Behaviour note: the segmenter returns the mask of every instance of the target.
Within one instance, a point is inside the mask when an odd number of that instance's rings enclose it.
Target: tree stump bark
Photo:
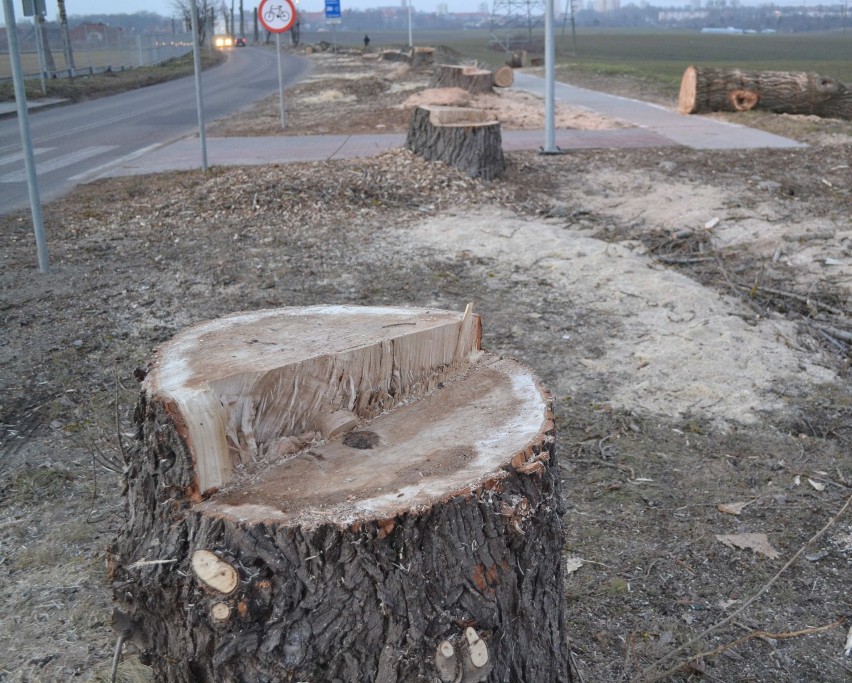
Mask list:
[[[473,94],[479,94],[492,92],[493,77],[491,71],[482,69],[472,66],[463,66],[443,64],[436,65],[431,87],[460,87]]]
[[[410,62],[410,54],[408,50],[382,50],[379,54],[381,59],[385,61],[400,62]]]
[[[689,66],[683,75],[679,97],[679,111],[684,114],[720,111],[745,111],[755,109],[779,113],[797,114],[846,119],[852,119],[852,92],[844,84],[815,73],[793,72],[747,72],[735,69],[719,69]]]
[[[411,50],[409,60],[412,68],[418,68],[422,66],[430,66],[434,64],[434,60],[435,48],[431,47],[415,47]]]
[[[144,381],[136,415],[139,441],[128,470],[128,518],[112,550],[110,573],[118,606],[117,619],[154,668],[157,680],[186,683],[229,681],[393,682],[566,681],[570,676],[563,619],[562,536],[559,468],[555,460],[550,399],[533,375],[518,363],[482,351],[479,316],[424,309],[313,307],[238,314],[192,327],[162,347]]]
[[[502,148],[502,140],[499,121],[483,110],[459,107],[431,105],[416,107],[409,127],[405,147],[429,161],[441,161],[460,169],[472,177],[480,177],[489,180],[502,176],[506,166]]]
[[[529,66],[529,59],[528,52],[524,50],[520,50],[518,51],[513,51],[509,58],[507,60],[507,65],[513,68],[523,68]]]

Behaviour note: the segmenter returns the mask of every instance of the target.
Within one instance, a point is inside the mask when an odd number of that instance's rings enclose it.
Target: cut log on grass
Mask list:
[[[478,68],[474,66],[463,66],[440,64],[436,65],[431,87],[460,87],[473,94],[487,93],[492,91],[493,77],[491,71]]]
[[[509,87],[514,83],[514,71],[509,65],[504,65],[495,70],[492,76],[493,86],[502,88]]]
[[[755,109],[779,113],[810,115],[833,118],[852,119],[852,91],[838,81],[815,73],[795,72],[747,72],[735,69],[720,69],[691,66],[686,69],[682,79],[679,97],[679,109],[682,114],[690,114],[721,111],[744,111]]]
[[[430,161],[441,161],[460,169],[472,177],[480,177],[489,180],[499,177],[505,170],[505,159],[503,154],[500,122],[484,110],[460,107],[429,105],[416,107],[407,134],[406,147],[418,155]]]
[[[470,313],[394,308],[314,307],[239,314],[195,326],[162,347],[145,381],[136,414],[139,441],[128,468],[128,519],[111,553],[111,574],[122,633],[140,646],[159,681],[190,683],[217,681],[456,681],[567,681],[569,674],[563,607],[560,472],[555,460],[551,401],[534,376],[517,362],[480,350],[480,318]]]

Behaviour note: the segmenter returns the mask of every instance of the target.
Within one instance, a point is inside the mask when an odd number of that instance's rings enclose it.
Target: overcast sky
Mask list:
[[[147,11],[169,16],[173,15],[173,4],[171,0],[66,0],[67,14],[112,13],[134,13],[138,11]],[[397,6],[401,4],[400,0],[341,0],[341,9],[362,9],[380,6]],[[483,0],[442,0],[454,11],[463,12],[476,10]],[[298,7],[306,11],[322,11],[324,7],[324,0],[299,0]],[[423,11],[434,11],[441,0],[412,0],[414,8]],[[55,0],[46,0],[49,19],[54,19],[57,13]],[[243,0],[245,10],[258,5],[261,0]],[[22,12],[21,0],[13,0],[17,18]],[[230,7],[230,0],[226,0],[226,6]],[[216,0],[216,5],[220,4],[222,0]],[[235,0],[235,6],[239,5],[239,0]],[[492,4],[488,2],[489,9]]]
[[[134,13],[140,11],[154,12],[166,16],[172,16],[174,12],[172,0],[66,0],[66,7],[69,15],[99,13]],[[435,11],[439,4],[446,4],[454,12],[476,11],[484,0],[412,0],[414,9],[422,11]],[[363,9],[381,6],[399,6],[402,0],[340,0],[342,9]],[[298,7],[305,11],[317,12],[324,10],[324,0],[298,0]],[[689,0],[652,0],[652,4],[659,6],[680,6],[689,4]],[[46,0],[48,20],[58,19],[56,0]],[[22,0],[13,0],[16,18],[22,18]],[[261,0],[243,0],[246,10],[257,6]],[[554,0],[557,10],[564,5],[565,0]],[[780,4],[797,4],[796,0],[789,0]],[[755,4],[756,0],[747,0],[742,4]],[[627,4],[632,0],[622,0],[622,6]],[[4,24],[2,13],[0,13],[0,25]],[[491,0],[487,0],[487,7],[493,6]],[[226,0],[226,6],[230,7],[230,0]],[[215,0],[219,5],[222,0]],[[234,1],[238,6],[239,0]]]

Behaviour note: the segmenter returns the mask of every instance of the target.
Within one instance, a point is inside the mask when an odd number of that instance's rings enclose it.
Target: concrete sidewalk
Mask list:
[[[657,105],[557,83],[555,96],[559,101],[633,124],[633,128],[601,130],[575,130],[559,129],[555,131],[556,145],[561,150],[629,148],[650,148],[672,146],[684,146],[696,149],[798,148],[807,146],[802,143],[758,130],[701,116],[685,116]],[[246,138],[207,138],[208,165],[258,165],[305,161],[335,160],[371,156],[403,146],[405,134],[392,134],[250,137]],[[201,150],[198,138],[194,136],[142,150],[97,169],[80,180],[201,168]],[[502,137],[504,150],[510,151],[542,149],[545,132],[503,130]],[[517,72],[514,87],[544,96],[544,79]]]
[[[28,100],[27,107],[28,112],[32,112],[39,109],[43,109],[70,103],[70,100],[62,98],[45,98],[36,100]],[[17,117],[17,104],[15,100],[10,102],[0,102],[0,118]]]
[[[560,83],[555,83],[555,100],[614,118],[624,120],[667,139],[672,143],[698,149],[800,148],[807,146],[802,143],[766,132],[697,115],[684,115],[661,106],[623,97],[606,94]],[[534,93],[544,98],[545,82],[543,78],[516,72],[514,87]]]
[[[235,138],[207,138],[207,157],[209,166],[259,165],[347,159],[374,156],[386,151],[403,147],[406,135],[402,133],[389,134],[294,136],[278,136]],[[101,167],[80,180],[90,181],[98,178],[126,176],[180,170],[198,169],[201,165],[201,148],[197,135],[159,146],[140,150],[134,154]],[[556,144],[563,149],[636,148],[673,146],[673,141],[649,131],[637,128],[606,130],[560,130],[556,132]],[[503,149],[507,151],[534,150],[541,148],[544,142],[544,131],[502,131]]]

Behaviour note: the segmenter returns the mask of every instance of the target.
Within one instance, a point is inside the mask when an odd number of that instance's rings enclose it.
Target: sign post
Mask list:
[[[204,119],[202,87],[200,56],[200,47],[199,24],[198,10],[195,0],[191,0],[190,5],[190,11],[191,25],[193,37],[193,57],[195,81],[197,114],[199,134],[199,138],[201,147],[201,168],[203,173],[207,173],[208,167],[206,137]]]
[[[286,128],[286,122],[283,79],[283,72],[280,36],[292,28],[296,21],[296,9],[292,0],[261,0],[257,11],[258,19],[265,30],[276,34],[276,48],[278,55],[278,71],[280,98],[280,105],[281,127]]]
[[[11,0],[3,0],[3,6],[13,78],[13,83],[28,189],[40,273],[49,273],[48,253],[42,214],[40,197],[29,123],[27,103],[13,6]]]
[[[326,23],[332,25],[333,41],[333,51],[337,53],[336,38],[336,26],[341,23],[341,11],[340,0],[325,0],[325,13]]]

